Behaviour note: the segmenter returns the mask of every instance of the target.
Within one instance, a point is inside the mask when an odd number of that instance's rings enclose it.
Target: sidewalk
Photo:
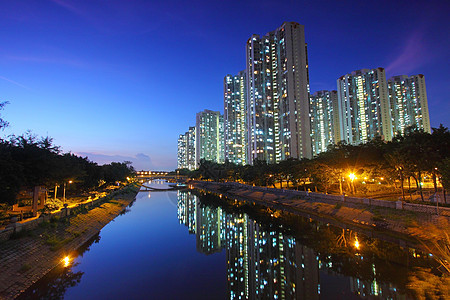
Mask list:
[[[74,255],[76,250],[101,230],[107,224],[128,206],[134,199],[120,199],[105,203],[85,213],[81,213],[75,216],[70,217],[68,222],[61,221],[52,223],[47,223],[30,232],[29,236],[25,236],[17,239],[13,239],[0,243],[0,299],[13,299],[52,269],[57,266],[66,255]]]

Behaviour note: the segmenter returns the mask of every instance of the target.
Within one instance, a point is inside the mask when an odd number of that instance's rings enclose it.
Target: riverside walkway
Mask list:
[[[438,215],[435,207],[401,202],[402,201],[389,201],[333,195],[253,186],[228,182],[224,183],[203,181],[192,181],[188,183],[189,187],[225,195],[232,199],[265,206],[272,209],[285,211],[304,216],[315,215],[317,219],[330,223],[355,225],[367,229],[381,229],[385,231],[395,232],[408,236],[414,224],[438,223],[443,218],[450,222],[450,208],[441,208]]]
[[[42,224],[33,231],[18,233],[25,236],[0,242],[0,299],[14,299],[38,280],[62,262],[63,258],[67,256],[72,257],[76,257],[76,250],[93,237],[106,225],[125,209],[135,199],[135,194],[112,200],[90,210],[90,211],[56,221]]]

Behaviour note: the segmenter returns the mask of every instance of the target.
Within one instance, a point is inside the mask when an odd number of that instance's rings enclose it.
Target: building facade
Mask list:
[[[313,155],[318,155],[319,153],[327,151],[328,145],[335,144],[340,141],[340,136],[339,113],[338,106],[337,91],[326,91],[324,90],[315,92],[310,98],[311,122],[311,135]]]
[[[409,77],[405,75],[395,76],[391,77],[387,82],[389,94],[393,131],[395,135],[399,134],[404,136],[406,128],[411,127],[424,130],[426,132],[431,133],[431,129],[429,115],[425,79],[424,75],[420,74],[418,75],[413,75]]]
[[[246,50],[247,94],[247,102],[248,152],[248,161],[251,165],[255,159],[264,160],[270,163],[278,162],[290,158],[311,157],[310,121],[309,116],[309,89],[306,46],[304,34],[304,26],[294,22],[284,22],[282,26],[264,36],[254,35],[247,41]]]
[[[186,168],[192,171],[196,169],[196,129],[194,126],[190,127],[189,126],[189,130],[186,133]]]
[[[223,116],[220,112],[216,111],[205,110],[196,114],[196,168],[198,168],[202,159],[219,163],[224,163],[223,130]]]
[[[358,70],[340,77],[337,81],[338,91],[338,104],[340,124],[340,139],[350,144],[358,144],[365,143],[378,136],[387,141],[392,140],[392,126],[391,113],[385,74],[384,68],[377,68],[375,69],[366,69]]]
[[[177,162],[177,168],[180,169],[186,168],[186,135],[184,134],[180,134],[178,140]]]
[[[179,135],[178,141],[177,164],[177,169],[185,169],[194,170],[196,167],[196,143],[195,134],[196,130],[195,127],[189,127],[189,129],[186,133]]]
[[[247,164],[247,125],[246,80],[246,71],[242,71],[237,75],[227,75],[224,79],[224,151],[225,159],[233,163],[241,165]]]

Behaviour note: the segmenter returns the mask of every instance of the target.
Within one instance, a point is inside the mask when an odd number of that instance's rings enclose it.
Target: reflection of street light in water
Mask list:
[[[354,245],[357,250],[361,249],[360,248],[360,244],[357,236],[355,234],[355,240]]]
[[[68,267],[70,263],[70,258],[71,257],[67,256],[63,258],[62,261],[64,263],[64,267]]]

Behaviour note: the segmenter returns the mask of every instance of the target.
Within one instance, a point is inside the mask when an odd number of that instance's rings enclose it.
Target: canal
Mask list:
[[[25,299],[231,299],[412,299],[411,292],[407,289],[408,275],[419,267],[435,264],[432,257],[415,249],[368,237],[357,231],[333,226],[310,219],[259,207],[249,206],[231,199],[221,199],[217,196],[196,191],[158,191],[154,192],[140,192],[126,212],[102,229],[98,236],[89,241],[66,266],[62,264],[25,292],[20,298]],[[164,189],[168,185],[162,181],[153,181],[150,186]]]

